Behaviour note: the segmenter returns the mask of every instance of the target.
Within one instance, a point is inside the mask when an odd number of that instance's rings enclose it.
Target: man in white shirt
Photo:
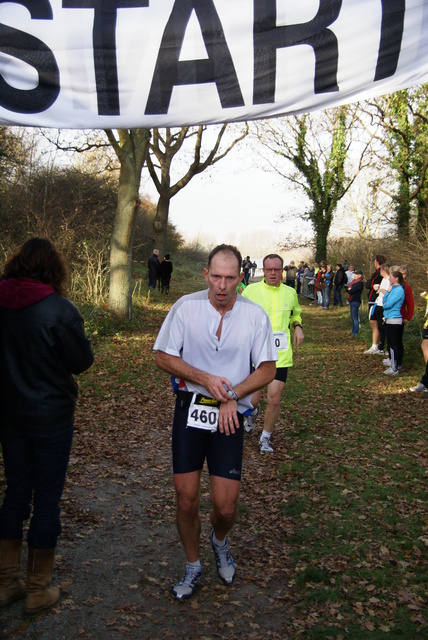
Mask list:
[[[345,286],[347,287],[351,284],[355,277],[354,268],[355,267],[351,264],[345,272],[347,278],[347,282]],[[347,299],[346,304],[349,305],[349,300],[348,301]]]
[[[349,285],[353,280],[355,276],[354,269],[353,265],[349,265],[348,271],[347,269],[345,272],[345,273],[347,277],[347,285]]]
[[[201,472],[206,457],[210,476],[212,510],[211,515],[212,526],[211,543],[216,561],[218,575],[227,586],[233,582],[236,571],[226,537],[235,522],[241,478],[243,443],[243,415],[252,412],[251,397],[253,392],[267,385],[275,377],[277,353],[269,318],[262,308],[236,294],[236,289],[240,281],[241,255],[237,249],[229,245],[219,245],[210,254],[204,274],[209,290],[184,296],[175,303],[164,322],[154,345],[157,366],[173,376],[178,389],[174,416],[172,440],[174,482],[177,504],[177,525],[187,560],[185,575],[172,589],[174,598],[181,600],[192,596],[202,574],[199,552],[200,535],[199,498]]]

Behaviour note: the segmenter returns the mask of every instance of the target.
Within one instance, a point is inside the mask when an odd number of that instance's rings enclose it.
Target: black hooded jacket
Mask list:
[[[11,278],[0,281],[0,424],[14,427],[24,426],[44,431],[72,424],[77,394],[77,385],[73,377],[89,368],[94,360],[90,342],[85,336],[82,317],[76,307],[66,298],[56,293],[52,287],[36,280],[25,278]]]

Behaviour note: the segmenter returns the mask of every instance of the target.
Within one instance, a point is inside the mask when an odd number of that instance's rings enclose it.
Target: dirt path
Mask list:
[[[367,393],[379,377],[375,362],[362,359],[363,345],[348,345],[345,325],[330,344],[334,322],[331,315],[306,308],[307,344],[287,385],[287,398],[275,436],[275,456],[260,457],[256,436],[246,437],[244,475],[237,523],[229,539],[237,567],[237,577],[232,587],[227,588],[217,578],[210,543],[208,478],[204,472],[201,499],[203,580],[192,601],[174,602],[169,591],[184,569],[184,557],[175,527],[174,500],[170,469],[170,426],[174,399],[166,376],[154,383],[150,372],[152,335],[138,349],[123,338],[116,352],[122,359],[115,374],[110,371],[112,355],[100,349],[90,383],[83,386],[76,421],[76,435],[63,503],[63,532],[59,542],[54,581],[61,586],[62,596],[56,608],[31,621],[22,617],[22,602],[0,611],[0,637],[44,640],[180,638],[275,639],[313,638],[310,631],[323,616],[334,637],[346,637],[346,624],[340,625],[340,599],[354,607],[360,626],[370,622],[372,604],[361,614],[361,592],[350,595],[349,574],[355,562],[355,556],[314,558],[315,570],[318,562],[329,576],[327,585],[307,582],[305,603],[295,584],[304,568],[292,557],[297,545],[307,545],[309,560],[311,540],[304,537],[310,525],[329,535],[336,530],[340,514],[331,508],[317,481],[318,473],[329,477],[339,496],[349,496],[353,488],[347,475],[365,463],[364,441],[353,431],[356,413],[354,396],[336,408],[336,377],[362,370],[351,390],[356,394]],[[409,464],[416,468],[423,449],[421,442],[410,440],[425,424],[426,406],[421,399],[402,400],[403,420],[399,437],[406,436]],[[312,476],[300,476],[296,451],[305,436],[309,445],[298,454],[302,457],[314,456]],[[148,379],[141,387],[120,380],[120,373],[133,368]],[[379,394],[375,404],[384,403],[388,434],[399,428],[388,416],[389,396]],[[342,590],[324,605],[323,600],[343,573]],[[330,453],[332,436],[344,445],[345,454]],[[104,380],[105,394],[96,398],[93,389],[98,378]],[[321,452],[330,457],[330,467],[321,469],[317,455]],[[348,543],[353,545],[365,520],[358,521]],[[368,568],[373,559],[364,550],[364,539],[358,548]],[[290,398],[300,409],[298,423],[290,404]],[[289,543],[298,527],[300,542]],[[417,614],[418,598],[409,602]],[[388,616],[380,604],[378,614]],[[374,601],[375,590],[366,596]],[[375,455],[368,466],[377,464]]]

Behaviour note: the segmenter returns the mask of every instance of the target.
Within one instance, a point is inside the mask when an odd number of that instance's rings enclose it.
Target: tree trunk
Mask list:
[[[319,262],[322,260],[327,260],[327,241],[328,231],[327,233],[323,230],[316,233],[316,241],[315,262]]]
[[[315,261],[319,262],[322,260],[327,260],[327,241],[331,223],[331,217],[333,217],[326,212],[324,212],[321,207],[314,216],[313,225],[315,236]]]
[[[149,130],[138,129],[129,131],[123,130],[118,131],[121,144],[120,148],[110,134],[110,138],[115,146],[115,150],[120,160],[120,171],[117,209],[111,238],[110,265],[109,309],[120,318],[132,318],[132,259],[133,239],[137,209],[139,205],[139,186],[150,134]]]
[[[158,202],[156,215],[153,224],[153,248],[159,249],[160,253],[161,260],[167,251],[166,242],[167,228],[170,204],[171,197],[160,195]]]

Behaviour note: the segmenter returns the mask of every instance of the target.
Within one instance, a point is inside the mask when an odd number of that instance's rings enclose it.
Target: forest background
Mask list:
[[[374,100],[304,115],[240,125],[189,127],[174,130],[60,131],[0,127],[0,262],[30,235],[48,235],[64,253],[71,268],[70,295],[74,301],[104,308],[122,318],[131,317],[133,295],[146,292],[145,263],[155,247],[172,255],[174,267],[196,273],[219,237],[230,242],[229,225],[221,224],[222,216],[242,219],[243,183],[239,182],[241,191],[225,203],[217,218],[199,198],[192,199],[193,185],[215,181],[223,163],[242,173],[251,166],[251,184],[247,191],[257,193],[257,171],[263,185],[268,174],[277,187],[282,186],[284,205],[274,212],[276,222],[272,222],[272,211],[259,210],[260,225],[255,233],[246,233],[244,222],[238,245],[244,255],[261,256],[275,250],[288,257],[310,261],[324,259],[333,264],[345,258],[368,277],[373,270],[373,256],[382,252],[391,264],[407,264],[415,289],[424,289],[427,260],[428,192],[428,84]],[[203,223],[207,233],[184,236],[170,220],[174,199],[187,193],[186,215],[198,230]]]

